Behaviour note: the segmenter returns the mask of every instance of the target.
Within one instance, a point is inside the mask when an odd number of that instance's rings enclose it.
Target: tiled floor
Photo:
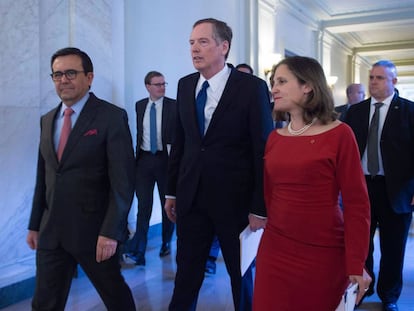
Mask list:
[[[173,287],[175,268],[174,256],[170,256],[160,259],[158,255],[160,243],[160,237],[150,239],[147,256],[147,267],[139,268],[127,262],[123,268],[123,273],[133,292],[138,311],[156,311],[167,310]],[[218,260],[217,274],[213,276],[207,276],[203,284],[198,305],[198,311],[229,311],[233,310],[229,281],[222,258],[220,256]],[[73,281],[71,291],[66,310],[75,311],[99,311],[106,310],[86,276],[81,276]],[[400,311],[414,311],[414,236],[411,236],[408,242],[404,273],[404,288],[398,304]],[[379,298],[374,295],[364,301],[358,311],[381,311],[381,304]],[[2,309],[4,311],[25,311],[30,310],[30,299]]]

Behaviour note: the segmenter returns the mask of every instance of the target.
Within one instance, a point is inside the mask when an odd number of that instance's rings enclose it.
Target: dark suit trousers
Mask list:
[[[373,240],[377,226],[379,230],[381,257],[379,267],[377,286],[377,294],[384,303],[396,303],[401,293],[403,281],[402,280],[403,266],[406,243],[412,218],[412,213],[407,213],[399,214],[395,213],[390,205],[386,189],[386,178],[381,176],[373,179],[369,176],[366,176],[367,186],[370,199],[371,209],[371,217],[370,244],[368,257],[366,263],[367,268],[373,278],[372,286],[374,286],[375,276],[373,272],[374,262],[373,256],[374,248]]]
[[[120,267],[117,254],[109,259],[100,263],[96,263],[96,255],[95,251],[91,252],[75,253],[77,254],[70,253],[61,248],[53,250],[46,250],[38,249],[36,253],[36,283],[34,296],[32,302],[32,307],[34,311],[57,311],[64,310],[76,266],[78,262],[94,286],[104,303],[107,309],[111,311],[126,310],[131,311],[135,310],[135,304],[131,292],[120,271]]]
[[[152,213],[153,205],[153,195],[155,184],[156,183],[158,189],[162,212],[162,243],[170,243],[174,229],[174,224],[168,218],[164,209],[165,201],[165,193],[166,185],[168,156],[166,152],[157,152],[155,155],[141,150],[137,161],[136,174],[136,193],[138,201],[138,208],[136,232],[133,238],[128,243],[127,249],[132,252],[137,254],[144,255],[146,251],[150,218]]]
[[[253,288],[254,279],[253,275],[253,271],[255,267],[255,261],[253,261],[246,271],[242,278],[242,285],[240,307],[240,311],[248,311],[252,310]],[[218,240],[217,236],[215,236],[212,243],[209,253],[209,258],[212,260],[216,260],[218,256],[220,249],[220,244]]]
[[[229,274],[231,282],[233,299],[235,310],[239,310],[240,306],[241,292],[240,251],[239,237],[240,229],[239,224],[226,213],[226,207],[222,206],[213,207],[207,203],[209,194],[207,189],[204,193],[199,193],[191,210],[183,215],[178,214],[177,221],[177,268],[174,291],[169,307],[169,311],[184,311],[195,310],[195,306],[200,288],[203,282],[206,262],[215,233],[218,238],[227,270]],[[212,208],[216,211],[211,212]]]

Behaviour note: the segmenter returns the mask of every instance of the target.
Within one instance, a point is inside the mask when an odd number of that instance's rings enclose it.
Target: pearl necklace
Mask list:
[[[287,127],[288,132],[292,135],[297,136],[298,136],[302,134],[307,130],[314,124],[317,119],[318,118],[314,118],[314,119],[303,127],[297,130],[293,130],[292,127],[292,122],[290,121]]]

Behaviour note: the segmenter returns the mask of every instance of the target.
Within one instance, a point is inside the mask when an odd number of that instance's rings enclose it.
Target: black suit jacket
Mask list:
[[[174,137],[175,131],[176,109],[176,101],[173,99],[164,96],[163,100],[162,121],[162,129],[161,133],[163,149],[163,152],[167,153],[167,144],[171,145],[173,141]],[[148,98],[144,98],[143,100],[137,101],[135,106],[137,122],[136,157],[138,159],[140,155],[140,148],[142,143],[143,135],[143,120],[145,112],[148,102]]]
[[[178,217],[190,210],[198,192],[200,183],[204,185],[203,191],[208,197],[203,204],[211,209],[217,209],[220,214],[225,210],[247,222],[248,211],[260,215],[266,215],[263,196],[263,157],[265,142],[273,126],[269,104],[268,88],[264,81],[254,76],[239,72],[232,67],[231,73],[204,137],[200,136],[197,121],[195,105],[195,90],[200,74],[194,73],[180,79],[178,86],[177,101],[177,130],[169,161],[167,194],[176,196],[176,204]]]
[[[384,124],[380,139],[380,149],[383,161],[384,170],[388,195],[390,199],[393,210],[397,213],[408,213],[412,212],[413,206],[410,204],[414,194],[414,103],[408,100],[395,95],[390,105]],[[361,157],[366,147],[368,134],[371,98],[362,102],[351,106],[348,110],[345,122],[349,124],[355,133]]]
[[[346,119],[346,115],[349,107],[351,107],[347,104],[343,105],[335,107],[335,111],[339,114],[339,120],[344,121]]]
[[[127,237],[127,218],[133,197],[134,185],[134,159],[131,136],[125,110],[97,98],[94,94],[90,92],[90,96],[79,116],[69,137],[60,162],[58,162],[53,141],[55,118],[60,105],[41,118],[41,133],[38,158],[37,176],[32,209],[29,225],[29,230],[39,231],[38,248],[51,249],[61,246],[70,251],[95,251],[98,234],[121,241]]]

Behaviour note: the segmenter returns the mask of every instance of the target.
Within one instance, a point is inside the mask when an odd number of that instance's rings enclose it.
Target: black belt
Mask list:
[[[369,175],[365,175],[366,180],[373,181],[383,181],[385,180],[385,176],[383,175],[374,175],[376,176]]]
[[[154,154],[150,151],[146,151],[142,149],[140,149],[140,151],[142,154],[153,155],[159,155],[163,153],[163,151],[158,151]]]

